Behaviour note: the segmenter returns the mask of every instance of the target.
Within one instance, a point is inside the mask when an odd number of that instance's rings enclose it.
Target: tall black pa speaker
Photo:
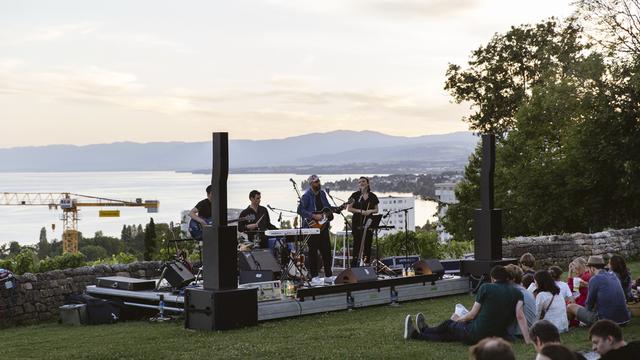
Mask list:
[[[275,274],[279,274],[281,270],[280,266],[275,257],[269,249],[259,249],[261,250],[245,251],[238,252],[238,267],[240,271],[251,270],[267,270],[271,271]]]
[[[180,289],[194,281],[195,277],[187,267],[178,262],[174,261],[168,263],[164,265],[163,276],[169,283],[173,288]]]
[[[347,283],[351,284],[360,282],[364,282],[373,281],[377,280],[377,275],[373,267],[355,267],[346,269],[336,276],[335,284],[343,284]]]
[[[442,278],[444,274],[444,268],[440,262],[436,259],[424,259],[413,263],[412,267],[415,269],[416,275],[425,275],[434,274],[438,276],[438,280]]]

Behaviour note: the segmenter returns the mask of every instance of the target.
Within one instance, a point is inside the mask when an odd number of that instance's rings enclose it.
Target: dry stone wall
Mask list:
[[[610,230],[589,234],[580,233],[530,237],[519,237],[503,240],[503,257],[519,258],[522,254],[529,252],[535,256],[537,268],[544,268],[554,265],[560,266],[566,270],[569,263],[577,257],[586,257],[593,255],[611,256],[616,253],[628,259],[640,256],[640,226],[628,229],[616,230]]]
[[[96,277],[111,276],[123,276],[146,279],[159,277],[162,263],[158,262],[137,262],[129,264],[88,266],[73,269],[59,270],[35,274],[27,273],[16,277],[15,288],[7,289],[3,285],[0,289],[0,326],[36,323],[42,321],[57,320],[59,315],[58,307],[63,305],[69,295],[82,293],[88,285],[96,285]]]

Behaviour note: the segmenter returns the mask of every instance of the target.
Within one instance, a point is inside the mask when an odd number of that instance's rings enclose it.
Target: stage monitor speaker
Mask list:
[[[335,284],[350,284],[362,282],[366,282],[373,281],[377,280],[377,275],[373,267],[355,267],[346,269],[336,276]]]
[[[440,280],[444,274],[444,269],[441,263],[436,259],[426,259],[415,262],[411,265],[415,270],[416,275],[426,275],[433,274],[437,275]]]
[[[254,271],[259,270],[267,270],[271,271],[275,274],[279,274],[281,270],[280,265],[270,250],[266,249],[259,249],[261,250],[245,251],[238,252],[238,266],[240,271],[246,270],[250,270]]]
[[[164,265],[165,269],[163,271],[164,277],[169,283],[173,288],[180,289],[188,285],[195,280],[195,277],[191,271],[184,265],[179,262],[174,261],[168,263]]]

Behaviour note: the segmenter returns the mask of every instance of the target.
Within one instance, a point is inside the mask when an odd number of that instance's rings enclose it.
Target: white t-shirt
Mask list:
[[[560,290],[560,295],[564,298],[573,298],[573,295],[567,283],[562,281],[555,281],[556,284]]]
[[[553,323],[558,329],[559,333],[567,332],[568,330],[569,324],[567,316],[565,300],[560,293],[554,297],[550,292],[544,291],[546,292],[540,292],[536,297],[536,311],[537,317],[539,320],[541,312],[549,307],[549,303],[553,296],[553,302],[547,311],[546,311],[544,319]]]
[[[559,281],[555,281],[556,286],[558,286],[560,293],[559,295],[563,298],[573,298],[573,295],[567,283],[565,282]],[[537,286],[535,282],[532,282],[528,288],[526,289],[532,293],[537,289]]]

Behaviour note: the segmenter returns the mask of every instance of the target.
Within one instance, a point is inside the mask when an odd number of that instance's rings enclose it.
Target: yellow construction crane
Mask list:
[[[66,192],[56,193],[32,192],[34,193],[23,192],[19,193],[3,192],[0,201],[0,205],[34,205],[32,206],[44,205],[49,207],[49,209],[62,209],[63,213],[61,219],[63,222],[63,253],[78,253],[78,215],[79,207],[145,207],[149,213],[158,213],[159,201],[155,200],[143,200],[138,198],[134,201],[128,201],[111,199],[93,196],[70,193]],[[115,217],[119,216],[119,210],[100,210],[100,217]]]

